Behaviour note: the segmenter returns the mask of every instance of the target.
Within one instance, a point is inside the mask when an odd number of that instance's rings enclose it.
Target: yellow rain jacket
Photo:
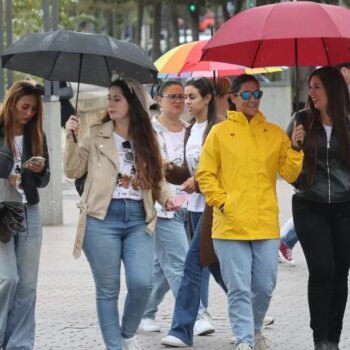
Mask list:
[[[227,120],[215,125],[210,132],[203,147],[196,176],[201,191],[205,194],[208,205],[214,206],[213,217],[212,238],[232,240],[248,240],[275,239],[279,238],[279,222],[276,189],[276,181],[278,173],[290,183],[295,181],[301,172],[304,153],[291,149],[291,141],[285,132],[277,125],[267,122],[263,114],[258,111],[249,122],[242,112],[230,111]],[[224,205],[222,212],[219,208]]]

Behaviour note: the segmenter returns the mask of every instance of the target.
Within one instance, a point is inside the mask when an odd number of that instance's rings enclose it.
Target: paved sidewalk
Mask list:
[[[64,226],[44,227],[44,234],[39,281],[37,307],[37,325],[36,350],[48,350],[52,349],[69,350],[105,350],[100,334],[96,317],[94,294],[94,286],[89,267],[84,255],[76,261],[72,255],[78,211],[75,205],[78,199],[72,184],[64,183]],[[274,350],[306,350],[313,349],[309,327],[309,320],[306,289],[307,285],[307,269],[299,243],[293,251],[297,266],[291,267],[280,263],[278,282],[268,315],[275,316],[275,324],[266,330],[266,335],[272,342]],[[195,338],[193,347],[183,349],[192,349],[211,350],[215,349],[228,350],[233,348],[230,342],[232,336],[228,322],[226,296],[211,278],[209,310],[212,316],[216,331],[213,335]],[[174,302],[170,292],[161,305],[156,319],[161,325],[162,333],[140,334],[138,337],[143,350],[164,349],[160,344],[160,339],[166,335],[170,325]],[[285,222],[290,216],[290,207],[291,187],[280,180],[278,186],[281,224]],[[342,350],[350,349],[350,307],[347,307],[341,346]],[[120,309],[125,296],[125,284],[122,283],[120,298]]]

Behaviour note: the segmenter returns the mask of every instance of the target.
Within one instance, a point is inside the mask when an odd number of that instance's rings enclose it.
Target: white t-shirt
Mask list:
[[[157,133],[159,142],[161,148],[162,158],[174,164],[179,166],[183,163],[184,149],[184,145],[185,127],[179,132],[172,132],[159,123],[155,117],[152,121],[153,126]],[[181,190],[181,186],[177,185],[170,184],[171,191],[179,201],[182,197],[183,202],[182,207],[187,208],[188,197],[187,193]],[[164,218],[169,218],[169,219],[174,217],[174,211],[167,211],[157,202],[156,204],[157,216]]]
[[[140,200],[143,198],[142,194],[142,190],[139,183],[136,169],[135,158],[135,153],[132,141],[127,141],[117,134],[113,132],[113,135],[119,157],[119,172],[117,176],[117,180],[116,185],[113,192],[112,198],[117,199],[125,199]]]
[[[22,164],[21,160],[23,152],[23,135],[19,135],[21,136],[15,136],[14,140],[14,144],[16,152],[16,154],[14,157],[14,164],[11,171],[10,176],[15,176],[16,178],[16,188],[18,192],[22,195],[22,203],[27,203],[27,200],[24,191],[21,186],[21,172]]]
[[[205,130],[207,126],[207,121],[198,124],[197,122],[193,125],[191,129],[191,133],[186,145],[186,160],[188,165],[189,171],[192,176],[196,173],[199,162],[203,141],[203,135]],[[205,207],[205,198],[203,194],[197,193],[192,193],[189,197],[188,208],[186,208],[190,211],[197,212],[203,212]]]
[[[334,127],[326,125],[323,124],[323,126],[326,132],[327,139],[327,143],[329,143],[331,138],[332,128]]]

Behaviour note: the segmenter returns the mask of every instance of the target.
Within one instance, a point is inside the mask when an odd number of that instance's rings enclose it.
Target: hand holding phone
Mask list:
[[[45,163],[45,158],[40,156],[33,156],[23,164],[22,163],[22,167],[26,168],[30,168],[32,166],[38,166],[43,167],[43,166]]]

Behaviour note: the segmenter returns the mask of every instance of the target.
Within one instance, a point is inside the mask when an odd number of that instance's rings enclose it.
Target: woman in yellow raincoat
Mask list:
[[[231,98],[238,111],[229,111],[227,120],[213,127],[204,144],[196,177],[201,190],[205,194],[208,205],[214,206],[212,234],[215,250],[220,262],[222,275],[228,290],[229,315],[234,334],[237,340],[234,349],[241,350],[262,350],[270,349],[261,332],[262,324],[276,283],[277,273],[279,238],[279,225],[276,189],[276,181],[278,173],[290,183],[297,179],[302,168],[303,154],[298,145],[305,135],[302,126],[295,126],[292,136],[292,143],[285,132],[278,126],[268,122],[259,110],[259,105],[262,93],[255,77],[245,74],[237,77],[233,83]]]

